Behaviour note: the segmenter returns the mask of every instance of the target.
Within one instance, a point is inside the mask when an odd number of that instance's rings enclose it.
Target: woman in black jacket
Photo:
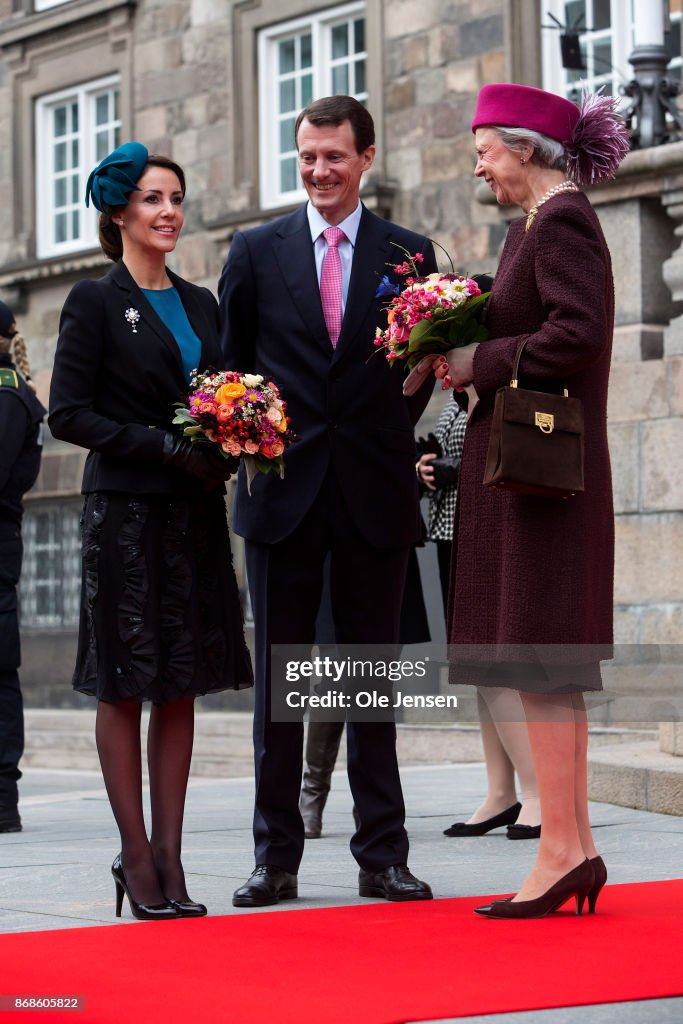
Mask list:
[[[100,211],[100,241],[105,255],[116,263],[104,279],[81,281],[73,288],[63,308],[51,388],[49,423],[54,436],[89,449],[83,477],[83,571],[79,641],[73,687],[98,699],[96,738],[105,784],[121,836],[121,853],[113,864],[119,916],[124,890],[136,918],[158,919],[205,914],[207,908],[188,899],[181,859],[181,831],[193,740],[194,698],[201,694],[253,684],[230,548],[223,487],[234,466],[206,447],[195,446],[171,430],[174,404],[187,394],[191,369],[220,364],[216,302],[209,291],[184,281],[166,268],[166,255],[174,250],[183,223],[184,175],[179,166],[163,157],[151,157],[140,143],[126,143],[105,158],[91,174],[86,195]],[[140,722],[143,701],[152,701],[147,747],[153,830],[148,838],[143,815]]]

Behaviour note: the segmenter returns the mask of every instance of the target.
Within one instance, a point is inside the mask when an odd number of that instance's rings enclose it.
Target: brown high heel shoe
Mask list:
[[[593,869],[595,878],[593,885],[587,894],[588,910],[589,914],[594,914],[598,896],[605,884],[607,879],[607,870],[603,860],[600,856],[596,856],[589,861]]]
[[[535,899],[515,902],[507,900],[496,901],[488,905],[475,908],[475,913],[484,916],[501,919],[530,919],[542,917],[556,910],[571,898],[575,897],[577,917],[581,915],[584,901],[595,885],[595,875],[591,862],[586,859],[560,879],[541,896]]]

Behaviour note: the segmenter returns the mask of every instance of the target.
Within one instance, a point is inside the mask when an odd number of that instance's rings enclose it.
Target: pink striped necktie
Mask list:
[[[345,238],[344,232],[340,228],[333,226],[324,230],[323,235],[329,245],[322,266],[320,282],[320,293],[324,316],[332,346],[336,347],[341,328],[342,314],[342,273],[341,262],[338,248],[339,242]]]

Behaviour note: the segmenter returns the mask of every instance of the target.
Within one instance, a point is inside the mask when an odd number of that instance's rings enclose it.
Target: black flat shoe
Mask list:
[[[256,866],[247,882],[235,891],[232,902],[235,907],[259,907],[277,904],[282,900],[296,899],[298,895],[297,876],[273,865],[263,864]]]
[[[178,915],[182,917],[202,917],[207,915],[207,908],[205,905],[191,901],[176,901],[169,898],[168,903],[175,908]]]
[[[431,900],[433,895],[429,885],[413,876],[406,865],[395,865],[376,872],[365,871],[361,869],[359,873],[359,897],[381,898],[391,901],[401,902],[406,901]]]
[[[512,824],[507,826],[507,838],[511,840],[517,840],[536,839],[540,837],[541,833],[541,825],[533,826],[516,824]]]
[[[137,903],[130,894],[122,866],[121,854],[118,854],[113,863],[111,870],[115,881],[116,901],[116,916],[120,918],[124,893],[128,898],[131,911],[134,917],[140,920],[163,920],[178,919],[180,915],[173,904],[169,901],[163,904],[149,905]]]
[[[587,859],[561,878],[543,894],[535,899],[515,902],[507,899],[495,901],[488,905],[475,908],[474,912],[482,916],[499,919],[530,919],[541,918],[556,910],[571,898],[575,897],[577,917],[581,915],[585,899],[591,891],[595,883],[595,875],[591,862]]]
[[[513,824],[517,819],[521,810],[521,804],[517,803],[504,811],[479,823],[471,824],[461,822],[455,823],[442,833],[447,836],[454,837],[481,836],[496,828]]]

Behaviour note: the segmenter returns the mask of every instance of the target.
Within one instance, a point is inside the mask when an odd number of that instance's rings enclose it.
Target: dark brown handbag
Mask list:
[[[583,406],[580,399],[570,397],[565,389],[563,395],[526,390],[518,386],[519,363],[528,337],[518,347],[511,385],[497,390],[483,484],[523,494],[560,498],[567,498],[584,491],[584,423]]]

